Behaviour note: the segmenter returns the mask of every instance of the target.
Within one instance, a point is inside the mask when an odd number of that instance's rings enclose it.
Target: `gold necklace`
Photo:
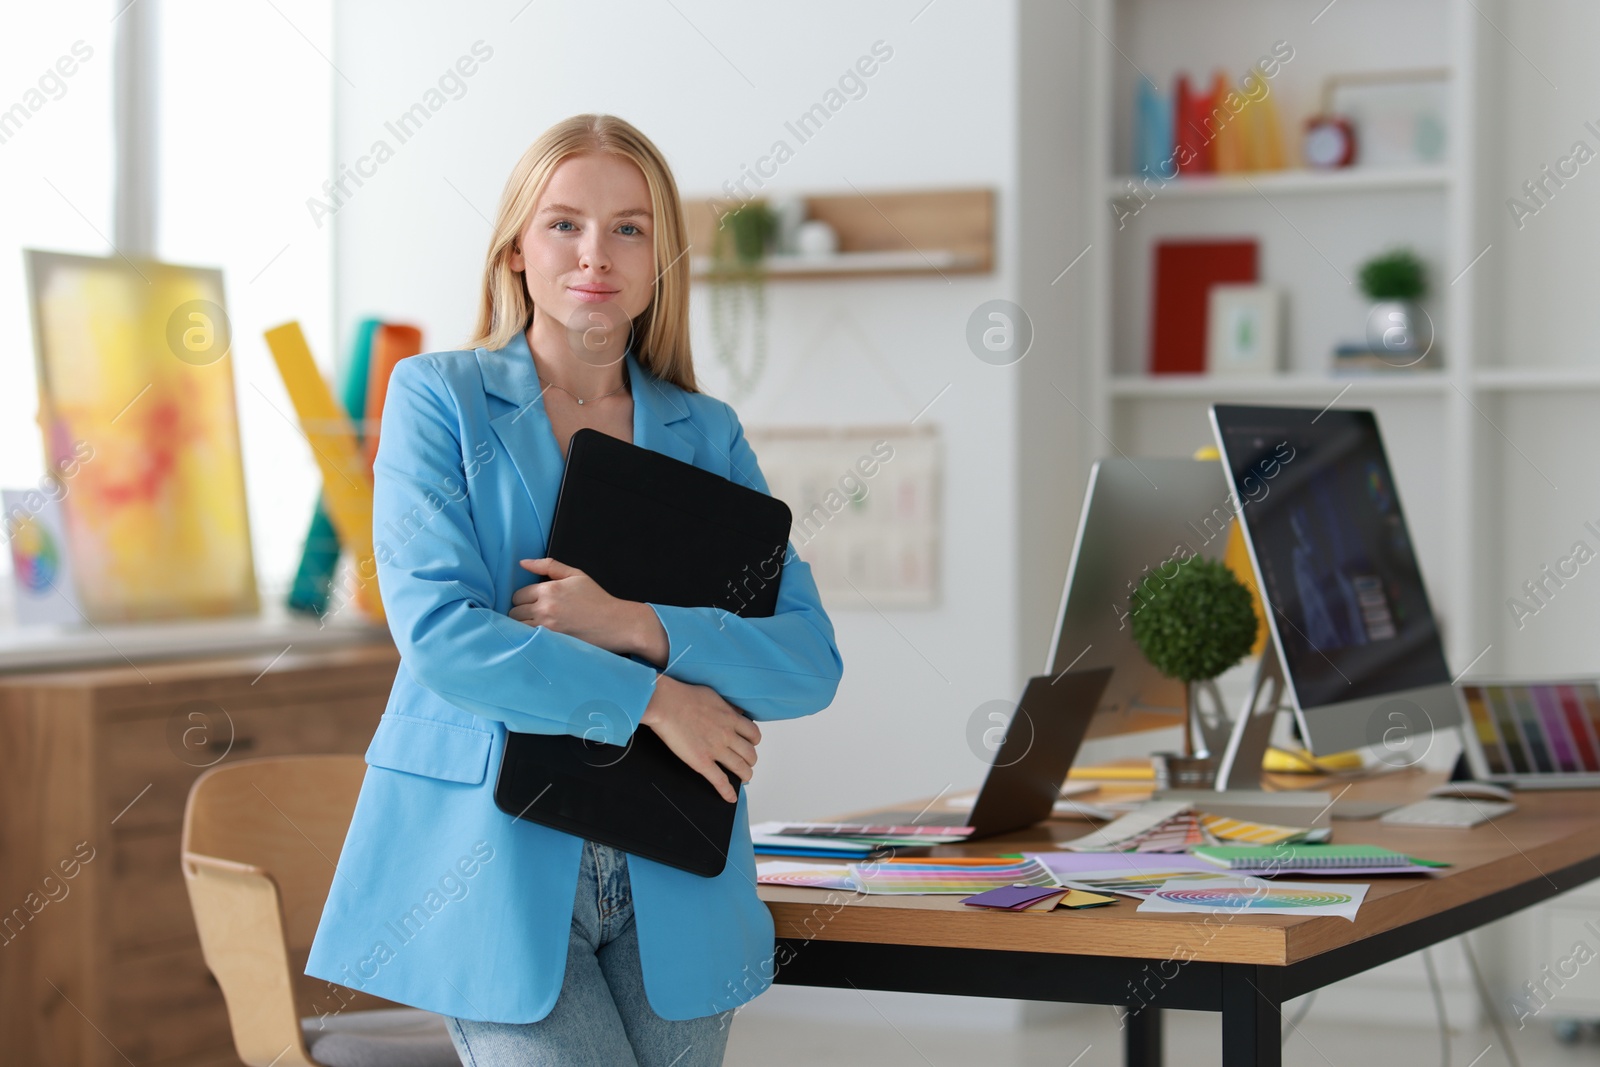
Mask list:
[[[627,371],[624,369],[622,385],[606,393],[591,397],[586,400],[552,382],[545,382],[547,388],[555,388],[571,397],[581,406],[588,402],[596,401],[622,391],[628,387],[629,383]],[[541,381],[545,380],[536,371],[536,377]]]

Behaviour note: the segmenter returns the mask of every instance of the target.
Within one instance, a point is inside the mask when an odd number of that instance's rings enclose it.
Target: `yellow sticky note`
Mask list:
[[[384,616],[376,579],[372,529],[373,489],[371,476],[357,442],[355,427],[317,368],[297,320],[266,331],[265,336],[297,414],[302,431],[312,449],[324,482],[324,505],[342,543],[352,551],[358,584],[357,603],[373,620],[382,621]]]

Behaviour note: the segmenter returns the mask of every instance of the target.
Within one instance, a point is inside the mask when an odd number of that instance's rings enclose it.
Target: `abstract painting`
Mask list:
[[[90,623],[255,613],[259,609],[249,529],[231,356],[231,335],[220,271],[117,257],[99,258],[27,250],[27,263],[46,465],[52,470],[71,459],[79,460],[63,501],[80,605]]]

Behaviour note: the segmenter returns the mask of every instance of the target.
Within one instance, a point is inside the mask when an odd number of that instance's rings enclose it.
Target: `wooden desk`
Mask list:
[[[1096,910],[1010,914],[969,908],[955,896],[893,897],[764,885],[759,890],[776,919],[777,981],[793,984],[1122,1005],[1127,1064],[1144,1066],[1161,1063],[1160,1008],[1220,1011],[1224,1062],[1231,1067],[1280,1065],[1280,1005],[1285,1001],[1486,924],[1600,876],[1600,791],[1519,793],[1517,812],[1469,830],[1390,827],[1375,820],[1333,822],[1334,842],[1375,844],[1455,864],[1440,877],[1351,879],[1372,885],[1354,923],[1335,917],[1139,914],[1131,898]],[[1027,831],[966,846],[942,846],[937,855],[979,855],[1050,849],[1089,830],[1087,822],[1053,821]],[[1417,799],[1442,776],[1408,771],[1350,785],[1345,800]]]
[[[399,659],[388,639],[364,646],[37,672],[0,677],[0,1067],[45,1064],[79,1067],[219,1067],[237,1064],[223,998],[202,958],[179,865],[179,830],[188,788],[205,767],[227,760],[269,755],[365,752],[386,702]]]

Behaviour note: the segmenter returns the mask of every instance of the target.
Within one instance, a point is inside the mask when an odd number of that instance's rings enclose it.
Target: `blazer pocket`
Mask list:
[[[384,714],[364,757],[369,765],[467,784],[480,784],[485,778],[493,733],[400,714]]]

